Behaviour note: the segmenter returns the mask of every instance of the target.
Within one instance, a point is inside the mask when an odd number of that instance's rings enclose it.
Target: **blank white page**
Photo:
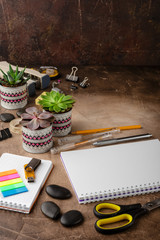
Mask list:
[[[70,180],[76,193],[78,200],[83,199],[82,202],[88,202],[98,200],[100,200],[100,195],[102,199],[109,199],[108,195],[105,197],[106,194],[112,193],[125,192],[124,197],[127,193],[128,190],[128,195],[141,194],[138,192],[133,194],[131,194],[131,190],[134,190],[138,188],[142,190],[141,193],[145,192],[143,189],[146,188],[147,193],[150,186],[160,186],[160,143],[158,139],[154,139],[156,140],[151,140],[108,146],[93,148],[89,149],[69,151],[61,153],[61,158]],[[109,198],[114,198],[114,194]],[[159,191],[158,187],[154,190]],[[153,188],[149,190],[152,192]],[[99,197],[96,198],[97,194]]]

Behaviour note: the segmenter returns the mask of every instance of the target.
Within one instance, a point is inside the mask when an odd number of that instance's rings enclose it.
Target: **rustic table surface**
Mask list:
[[[115,67],[93,66],[88,66],[84,67],[80,67],[77,73],[81,82],[85,77],[89,77],[90,86],[84,89],[78,86],[77,90],[71,92],[70,87],[72,83],[65,80],[65,76],[71,72],[70,67],[64,67],[59,70],[62,72],[61,83],[57,86],[67,94],[72,94],[76,101],[72,115],[72,131],[100,128],[122,126],[141,124],[142,129],[125,131],[121,133],[121,137],[137,134],[146,133],[151,133],[153,137],[160,139],[160,129],[159,125],[160,115],[160,69],[156,68],[138,67]],[[56,184],[68,188],[72,194],[72,198],[65,200],[61,200],[53,199],[47,195],[44,188],[42,190],[30,214],[23,214],[10,211],[0,210],[0,240],[52,240],[50,239],[62,240],[68,239],[73,240],[104,239],[117,240],[128,239],[132,240],[136,239],[141,240],[160,239],[160,209],[157,209],[139,218],[134,226],[127,231],[114,235],[108,236],[102,235],[95,230],[94,224],[97,219],[93,213],[94,203],[84,205],[80,205],[77,200],[67,175],[60,159],[59,154],[51,156],[50,152],[42,154],[31,154],[23,150],[22,145],[22,136],[14,133],[12,138],[0,142],[0,154],[5,152],[32,157],[51,160],[54,164],[54,168],[45,185]],[[62,214],[73,209],[81,211],[84,217],[84,221],[81,225],[70,228],[63,227],[59,220],[54,221],[44,216],[40,209],[41,205],[45,201],[53,201],[60,207]],[[154,193],[150,194],[112,200],[108,201],[120,204],[145,203],[160,197],[160,193]],[[1,107],[0,113],[7,112],[13,113],[16,117],[16,110],[8,110]],[[33,106],[35,98],[30,96],[28,106]],[[36,90],[36,97],[43,91],[41,90]],[[8,127],[8,123],[3,123],[0,127]],[[51,90],[51,86],[47,90]]]

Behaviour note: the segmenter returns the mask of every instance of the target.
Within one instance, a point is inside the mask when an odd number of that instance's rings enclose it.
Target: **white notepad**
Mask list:
[[[61,158],[70,180],[78,199],[79,203],[85,203],[122,197],[132,196],[134,195],[155,192],[160,191],[160,143],[158,139],[150,140],[131,143],[127,143],[116,145],[80,150],[69,151],[61,153]]]
[[[27,179],[25,179],[24,169],[24,165],[28,163],[33,158],[5,153],[1,155],[0,162],[0,172],[7,171],[12,169],[16,169],[28,190],[28,192],[21,193],[16,195],[10,196],[4,198],[1,192],[0,195],[0,209],[3,209],[15,211],[26,213],[29,213],[35,202],[39,194],[49,175],[53,167],[52,161],[48,160],[41,160],[41,164],[38,167],[35,172],[35,182],[29,183],[28,184]]]

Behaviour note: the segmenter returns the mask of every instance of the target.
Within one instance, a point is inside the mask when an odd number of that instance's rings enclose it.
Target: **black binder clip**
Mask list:
[[[76,73],[78,69],[77,67],[73,66],[72,69],[71,73],[66,75],[66,79],[67,81],[78,82],[79,78],[80,77],[76,76]]]
[[[10,128],[7,128],[0,130],[0,141],[7,139],[12,137],[12,135],[9,129]]]
[[[72,91],[74,91],[79,88],[76,86],[74,85],[76,84],[72,84],[70,87],[71,92]]]

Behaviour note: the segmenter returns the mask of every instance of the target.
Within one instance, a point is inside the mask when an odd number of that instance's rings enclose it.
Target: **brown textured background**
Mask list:
[[[160,61],[160,9],[158,0],[92,0],[33,0],[0,0],[0,60],[7,60],[14,64],[28,65],[42,65],[46,64],[57,65],[70,65],[74,64],[81,65],[89,64],[125,65],[159,65]]]

